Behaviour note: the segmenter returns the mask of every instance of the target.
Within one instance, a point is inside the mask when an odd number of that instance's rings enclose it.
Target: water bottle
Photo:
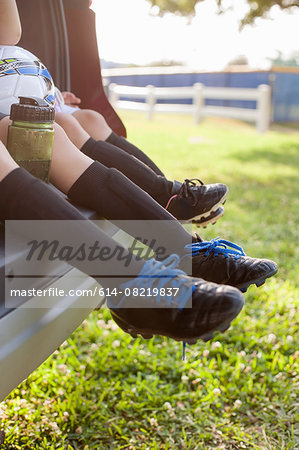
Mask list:
[[[48,183],[49,181],[49,173],[52,156],[52,152],[54,135],[54,131],[51,125],[54,121],[55,111],[42,99],[35,97],[19,97],[19,103],[11,105],[10,118],[12,122],[8,129],[8,139],[7,146],[8,150],[15,161],[34,176]]]

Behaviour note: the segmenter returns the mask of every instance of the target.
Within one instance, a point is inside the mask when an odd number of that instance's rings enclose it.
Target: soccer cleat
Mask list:
[[[204,217],[198,220],[193,220],[193,224],[198,225],[196,226],[201,227],[206,228],[210,223],[213,225],[215,224],[218,219],[224,215],[224,209],[223,207],[219,207],[216,211],[210,213],[210,215],[206,217]]]
[[[209,217],[211,213],[217,211],[220,205],[225,203],[228,192],[228,187],[224,184],[219,183],[215,184],[205,185],[200,179],[187,179],[182,183],[174,181],[172,190],[172,194],[165,208],[175,217],[179,220],[190,221],[193,219],[196,220]]]
[[[216,331],[225,331],[240,312],[244,304],[244,298],[240,291],[230,286],[221,286],[200,279],[189,277],[182,271],[177,268],[180,258],[176,255],[172,255],[162,262],[158,262],[152,259],[145,263],[138,277],[121,285],[122,292],[137,292],[141,295],[128,297],[124,295],[119,299],[109,298],[107,302],[114,320],[122,329],[133,337],[140,335],[147,339],[155,335],[166,336],[179,341],[194,344],[199,339],[206,341],[212,338]],[[156,288],[157,295],[149,295],[149,291],[154,293]]]
[[[243,292],[246,292],[249,286],[253,284],[260,287],[264,283],[266,279],[276,274],[277,270],[277,266],[272,260],[253,258],[246,255],[241,247],[228,241],[216,238],[210,241],[203,241],[197,236],[198,242],[193,243],[186,246],[190,256],[192,256],[192,272],[194,276],[201,277],[208,281],[211,281],[216,283],[234,286]]]

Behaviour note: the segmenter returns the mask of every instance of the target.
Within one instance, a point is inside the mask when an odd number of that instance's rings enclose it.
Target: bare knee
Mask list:
[[[55,122],[53,126],[55,132],[51,167],[50,168],[50,179],[53,184],[65,193],[67,193],[72,185],[93,161],[79,150],[71,141],[62,127]]]
[[[54,132],[53,155],[53,157],[55,160],[65,154],[72,155],[73,152],[79,152],[78,148],[74,145],[66,132],[62,126],[54,122],[52,126],[53,126]]]
[[[112,131],[105,119],[101,114],[95,111],[88,109],[83,109],[75,112],[73,115],[87,132],[90,136],[97,140],[106,140]]]
[[[56,112],[55,115],[55,122],[57,123],[65,130],[74,126],[76,126],[76,120],[69,114],[58,112]]]
[[[90,137],[82,127],[78,121],[71,115],[63,113],[56,113],[55,117],[55,121],[61,126],[66,133],[69,138],[73,143],[76,147],[81,148],[83,145]]]
[[[63,140],[68,139],[67,135],[62,126],[55,122],[52,124],[53,130],[54,128],[54,133],[55,139],[60,141]]]
[[[79,120],[83,122],[87,122],[91,121],[93,122],[97,121],[100,125],[100,122],[103,126],[107,124],[104,118],[101,114],[96,111],[89,109],[78,109],[78,111],[74,112],[73,115],[77,120],[81,119]]]
[[[7,176],[10,172],[18,167],[17,163],[15,162],[9,153],[4,145],[1,139],[0,144],[0,181]],[[1,131],[4,127],[3,121],[5,120],[3,118],[0,122],[0,125]],[[6,123],[6,133],[7,131],[7,127],[8,123]],[[6,122],[9,122],[9,119],[7,118]]]

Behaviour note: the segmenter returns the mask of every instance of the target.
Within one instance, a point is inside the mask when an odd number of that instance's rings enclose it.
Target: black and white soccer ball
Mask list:
[[[0,112],[6,114],[10,114],[10,108],[13,103],[19,103],[18,97],[23,96],[28,97],[33,96],[41,98],[47,102],[49,106],[54,107],[55,103],[55,88],[53,80],[45,65],[34,55],[30,52],[18,46],[0,46]]]

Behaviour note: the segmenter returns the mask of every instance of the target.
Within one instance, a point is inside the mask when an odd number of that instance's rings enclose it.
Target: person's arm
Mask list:
[[[79,108],[79,106],[77,106],[81,103],[81,99],[77,97],[74,93],[67,91],[63,91],[62,94],[64,101],[65,104],[71,106]]]
[[[21,25],[18,12],[17,6],[15,0],[0,0],[0,45],[16,45],[19,41],[21,37]]]

